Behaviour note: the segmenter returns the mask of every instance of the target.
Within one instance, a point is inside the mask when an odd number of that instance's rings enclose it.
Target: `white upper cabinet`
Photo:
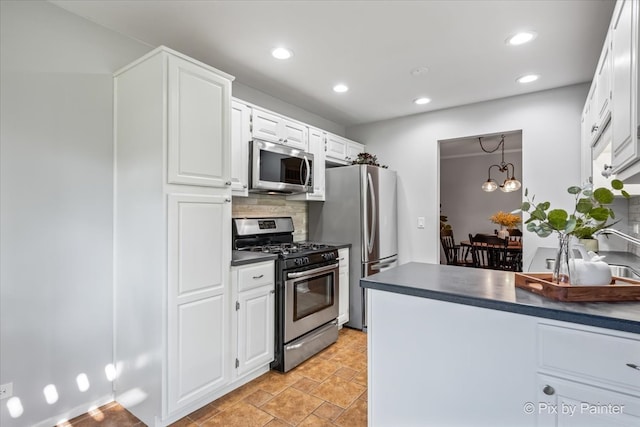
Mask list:
[[[313,164],[313,176],[312,180],[313,184],[313,192],[298,194],[287,196],[288,199],[295,200],[324,201],[325,199],[325,149],[326,133],[319,129],[313,128],[309,128],[309,152],[314,155]]]
[[[231,159],[232,163],[231,172],[232,192],[233,196],[248,196],[248,180],[249,144],[251,137],[250,123],[251,117],[251,108],[243,103],[233,99],[231,103]]]
[[[609,34],[606,39],[597,68],[596,75],[596,98],[597,96],[596,109],[597,122],[598,130],[601,132],[610,118],[611,113],[610,109],[611,97],[611,38]]]
[[[304,151],[308,151],[308,130],[307,126],[276,114],[253,107],[252,112],[252,134],[253,138],[281,144],[300,149]]]
[[[638,101],[637,96],[638,72],[638,1],[621,0],[616,3],[611,27],[613,68],[612,77],[612,139],[614,171],[618,172],[638,160],[638,148],[636,128],[638,119],[637,114]]]
[[[229,107],[231,92],[231,84],[230,80],[192,62],[175,56],[168,56],[168,183],[215,187],[231,186],[230,123]]]
[[[348,165],[354,160],[355,160],[358,154],[365,151],[366,147],[362,144],[334,134],[327,133],[326,140],[326,148],[325,152],[327,161],[339,164]]]
[[[639,47],[638,20],[639,1],[635,0],[617,0],[607,35],[581,118],[582,122],[583,181],[588,170],[591,175],[588,159],[594,146],[611,144],[611,172],[627,184],[640,183],[640,151],[638,139],[638,98],[640,97],[638,87],[638,51]],[[593,171],[594,176],[602,171]]]

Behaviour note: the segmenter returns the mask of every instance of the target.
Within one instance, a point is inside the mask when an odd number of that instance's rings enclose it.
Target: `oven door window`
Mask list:
[[[293,317],[294,321],[302,319],[312,314],[323,310],[334,305],[334,298],[333,273],[321,274],[310,279],[294,282],[293,297]]]

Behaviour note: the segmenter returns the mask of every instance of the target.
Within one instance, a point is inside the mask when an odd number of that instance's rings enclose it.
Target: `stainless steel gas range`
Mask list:
[[[233,247],[237,250],[257,251],[279,255],[276,262],[275,328],[275,359],[270,368],[284,372],[288,371],[336,341],[338,336],[338,330],[339,290],[338,253],[337,248],[319,242],[293,242],[293,222],[291,217],[280,217],[276,218],[233,218]]]

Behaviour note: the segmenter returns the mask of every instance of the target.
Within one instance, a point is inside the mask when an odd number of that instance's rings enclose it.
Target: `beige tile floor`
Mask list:
[[[230,427],[249,427],[314,426],[367,427],[367,342],[365,333],[343,327],[336,343],[286,374],[273,371],[267,373],[174,423],[173,427],[219,426]],[[143,427],[143,423],[115,402],[111,403],[91,413],[83,415],[63,424],[64,427],[88,427],[92,426]]]

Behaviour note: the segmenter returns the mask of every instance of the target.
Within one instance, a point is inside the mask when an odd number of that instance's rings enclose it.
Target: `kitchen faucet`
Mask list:
[[[601,234],[605,235],[612,234],[617,236],[621,238],[638,246],[640,246],[640,239],[634,237],[624,233],[618,230],[610,228],[604,228],[593,233],[594,237]]]

